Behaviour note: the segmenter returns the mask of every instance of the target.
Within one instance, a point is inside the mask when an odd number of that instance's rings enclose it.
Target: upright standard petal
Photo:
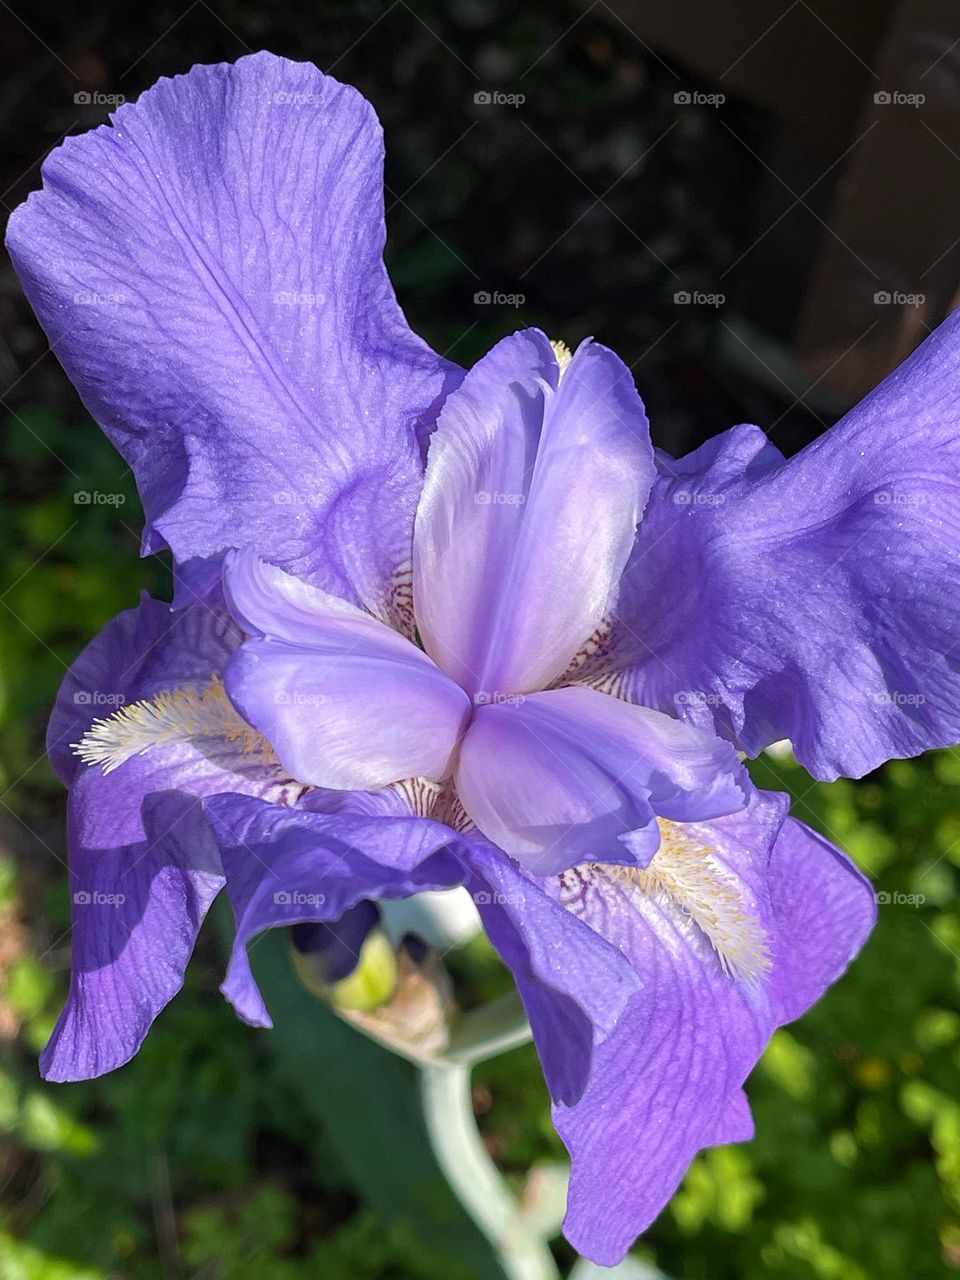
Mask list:
[[[793,1018],[839,976],[865,939],[873,919],[872,894],[861,876],[833,848],[798,825],[782,827],[787,798],[759,793],[742,813],[708,822],[673,827],[649,869],[584,867],[561,878],[560,901],[626,953],[645,984],[612,1033],[595,1048],[590,1079],[577,1105],[555,1107],[555,1123],[572,1156],[572,1171],[565,1234],[575,1248],[601,1265],[614,1265],[668,1202],[698,1149],[749,1136],[751,1121],[741,1086],[778,1025]],[[795,893],[790,883],[799,872],[802,888]]]
[[[227,558],[226,591],[235,619],[254,637],[243,644],[227,666],[226,685],[231,699],[248,722],[264,733],[283,765],[300,781],[329,788],[372,789],[416,775],[439,780],[449,775],[452,755],[471,709],[469,699],[420,649],[391,628],[356,607],[301,582],[248,553]]]
[[[816,777],[860,776],[888,760],[955,743],[960,735],[960,313],[955,313],[864,401],[802,453],[784,463],[756,428],[738,427],[677,464],[664,459],[624,581],[606,665],[621,670],[620,689],[629,697],[715,726],[752,755],[781,737],[792,740],[798,758]]]
[[[445,404],[430,446],[414,541],[414,599],[417,622],[425,648],[442,668],[472,694],[517,693],[544,687],[561,674],[603,621],[628,556],[655,472],[647,420],[628,368],[603,346],[584,342],[563,372],[547,338],[535,329],[506,338],[478,363]]]
[[[588,858],[603,862],[647,864],[659,845],[658,816],[690,822],[733,812],[745,804],[745,775],[733,748],[713,734],[589,688],[567,687],[478,707],[461,747],[456,773],[456,788],[466,811],[485,835],[540,876],[560,872]]]
[[[161,81],[113,115],[114,124],[65,141],[43,164],[44,185],[9,220],[8,249],[54,350],[93,415],[132,465],[147,513],[145,551],[169,544],[181,563],[245,544],[311,581],[382,611],[394,572],[408,558],[423,461],[417,434],[431,423],[444,393],[462,376],[409,332],[383,267],[382,135],[373,111],[359,94],[307,65],[261,53]]]

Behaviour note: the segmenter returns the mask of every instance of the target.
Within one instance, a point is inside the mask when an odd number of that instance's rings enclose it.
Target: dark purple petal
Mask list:
[[[539,875],[558,872],[590,858],[603,862],[648,862],[660,842],[655,816],[686,820],[714,817],[741,808],[745,802],[745,775],[733,748],[721,739],[665,715],[588,688],[564,687],[478,708],[462,744],[456,772],[457,791],[467,812],[484,834]]]
[[[545,335],[528,329],[503,340],[469,372],[462,386],[446,401],[431,443],[414,538],[414,592],[417,621],[426,651],[468,691],[515,693],[543,688],[560,675],[600,624],[628,556],[654,474],[646,417],[629,370],[609,351],[597,344],[583,343],[563,374]]]
[[[547,889],[479,836],[468,837],[466,861],[474,873],[469,884],[489,938],[513,973],[530,1022],[548,1088],[555,1101],[572,1104],[581,1096],[589,1077],[595,1036],[610,1035],[641,981],[625,957],[595,931],[564,908]]]
[[[103,1074],[124,1064],[135,1054],[156,1016],[181,987],[185,968],[208,907],[224,882],[217,848],[198,804],[187,796],[171,793],[152,797],[144,806],[144,841],[110,849],[91,849],[71,840],[72,939],[73,965],[68,1002],[41,1057],[41,1074],[53,1081],[79,1080]],[[81,781],[71,795],[70,810],[73,823],[93,801]]]
[[[186,75],[162,79],[136,102],[114,112],[114,124],[65,141],[43,164],[44,186],[10,217],[9,251],[53,348],[89,408],[135,471],[147,514],[146,551],[169,545],[181,562],[245,544],[311,581],[382,610],[394,571],[408,558],[423,462],[417,432],[430,423],[443,396],[462,376],[409,331],[383,266],[382,136],[375,114],[359,94],[307,65],[259,52],[232,65],[198,66]]]
[[[781,737],[791,739],[798,757],[817,777],[860,776],[892,757],[910,756],[960,738],[960,317],[955,313],[894,373],[834,428],[790,461],[780,462],[757,428],[738,427],[679,463],[663,463],[624,579],[610,663],[625,673],[621,687],[629,698],[714,725],[752,755]]]
[[[752,1126],[741,1086],[779,1024],[795,1015],[841,973],[869,930],[871,896],[861,877],[831,849],[795,825],[781,829],[787,798],[759,793],[743,813],[678,829],[682,837],[713,850],[709,882],[688,863],[686,904],[672,891],[637,888],[633,869],[579,869],[564,876],[561,901],[627,954],[645,983],[616,1028],[595,1048],[590,1079],[577,1106],[555,1108],[555,1123],[573,1158],[565,1234],[576,1249],[602,1265],[614,1265],[669,1200],[698,1149],[748,1137]],[[760,925],[768,959],[762,966],[748,922]],[[698,895],[707,906],[720,904],[721,927],[697,906]],[[717,893],[722,883],[736,891],[744,911]],[[800,871],[801,889],[791,886]]]
[[[291,941],[298,952],[319,959],[325,982],[336,983],[347,977],[356,969],[365,940],[379,922],[380,914],[377,907],[372,901],[364,899],[348,910],[338,919],[327,922],[302,922],[294,925],[291,931]]]
[[[774,846],[770,866],[770,888],[772,907],[780,935],[789,942],[782,952],[779,1021],[785,1023],[801,1016],[845,971],[865,943],[876,920],[877,907],[874,886],[845,853],[797,819],[787,818]]]
[[[345,813],[333,814],[309,813],[238,796],[220,795],[204,802],[220,845],[228,891],[237,921],[237,932],[223,992],[244,1020],[259,1027],[272,1025],[248,962],[247,946],[254,937],[268,928],[339,919],[362,899],[404,897],[423,890],[451,888],[463,882],[466,872],[450,850],[457,837],[438,823],[410,816],[397,818]]]
[[[377,788],[410,777],[444,778],[449,774],[451,757],[470,711],[470,699],[417,646],[384,623],[344,601],[328,595],[258,560],[252,553],[227,559],[226,590],[236,619],[256,637],[244,643],[228,665],[226,684],[232,701],[246,719],[267,737],[285,768],[303,782],[330,788]]]

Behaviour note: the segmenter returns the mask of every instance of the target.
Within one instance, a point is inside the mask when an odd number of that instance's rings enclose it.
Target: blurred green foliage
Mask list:
[[[0,862],[0,925],[11,939],[23,920],[29,932],[4,962],[0,1006],[20,1027],[0,1063],[0,1280],[162,1280],[183,1275],[233,1280],[434,1280],[451,1272],[413,1213],[387,1220],[369,1208],[325,1118],[337,1104],[309,1069],[292,1075],[270,1035],[241,1026],[216,992],[223,961],[214,929],[205,930],[184,992],[161,1017],[137,1060],[108,1078],[75,1086],[44,1086],[36,1076],[35,1059],[62,1001],[67,979],[67,885],[57,857],[62,797],[40,752],[43,721],[65,664],[114,611],[132,605],[142,584],[167,591],[164,564],[134,558],[141,516],[129,474],[95,429],[37,413],[15,417],[4,434],[8,483],[29,497],[32,476],[55,466],[65,478],[60,491],[31,502],[0,502],[7,591],[1,625],[4,816],[17,857]],[[960,916],[955,903],[960,851],[960,754],[944,751],[915,762],[896,762],[860,783],[815,784],[791,759],[766,756],[754,766],[760,786],[793,792],[796,813],[850,851],[875,880],[881,902],[878,928],[857,966],[803,1022],[779,1033],[748,1085],[759,1133],[753,1144],[710,1151],[697,1160],[672,1204],[636,1251],[671,1275],[693,1280],[926,1280],[960,1270]],[[474,1076],[478,1118],[489,1149],[518,1190],[532,1165],[561,1158],[534,1051],[528,1046],[482,1066]],[[501,992],[505,973],[484,942],[457,959],[458,978],[472,1002]],[[338,1059],[346,1085],[362,1057],[345,1028]],[[124,494],[125,502],[76,502],[76,493]],[[413,1159],[398,1150],[383,1160]]]

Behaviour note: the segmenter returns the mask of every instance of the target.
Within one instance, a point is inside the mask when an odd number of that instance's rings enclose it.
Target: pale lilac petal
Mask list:
[[[227,596],[238,623],[256,637],[244,643],[228,664],[226,682],[230,698],[243,716],[267,737],[285,768],[300,781],[328,788],[373,789],[414,775],[440,780],[449,774],[451,757],[470,711],[470,700],[417,646],[374,617],[247,555],[228,558],[226,577]]]
[[[409,332],[381,261],[384,242],[381,129],[362,95],[305,64],[260,53],[161,81],[113,115],[114,124],[65,140],[42,165],[44,185],[9,219],[9,252],[54,350],[88,407],[135,471],[147,514],[146,550],[169,545],[182,563],[243,544],[334,592],[383,609],[394,572],[408,559],[422,467],[420,436],[461,374]]]
[[[663,461],[622,586],[607,663],[622,672],[621,688],[628,697],[714,726],[752,755],[776,740],[789,737],[801,762],[818,777],[860,776],[892,757],[910,756],[960,738],[960,315],[955,312],[905,363],[835,427],[789,461],[780,460],[757,428],[738,427],[679,463]]]
[[[145,838],[140,842],[109,849],[89,849],[76,838],[71,839],[72,944],[73,962],[68,1002],[40,1059],[43,1077],[57,1082],[95,1077],[123,1065],[136,1053],[156,1016],[181,988],[185,968],[205,913],[224,881],[217,848],[197,802],[185,796],[171,793],[151,798],[144,806]],[[70,798],[72,821],[99,800],[80,779]]]
[[[556,872],[586,860],[647,863],[659,844],[656,817],[695,821],[740,809],[745,803],[743,770],[731,746],[710,734],[663,715],[585,687],[566,687],[478,708],[461,747],[456,773],[456,788],[466,811],[486,836],[541,876]]]
[[[548,340],[537,330],[526,330],[503,340],[477,364],[446,402],[431,442],[414,538],[414,596],[419,631],[429,654],[469,692],[522,692],[544,687],[561,674],[600,624],[627,559],[654,474],[646,417],[628,369],[610,352],[597,344],[583,343],[562,376]]]

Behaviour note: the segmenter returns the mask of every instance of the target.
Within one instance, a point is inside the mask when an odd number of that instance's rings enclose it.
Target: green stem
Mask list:
[[[456,1064],[421,1067],[421,1093],[424,1116],[432,1148],[449,1184],[469,1215],[493,1246],[508,1280],[559,1280],[559,1273],[548,1246],[525,1222],[519,1206],[487,1152],[478,1132],[472,1106],[470,1065]]]

